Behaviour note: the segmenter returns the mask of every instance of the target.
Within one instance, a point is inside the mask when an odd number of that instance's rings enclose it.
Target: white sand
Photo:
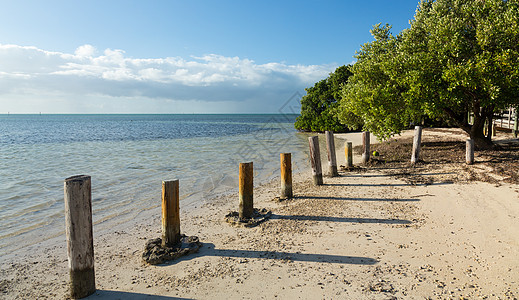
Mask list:
[[[340,173],[340,177],[324,179],[325,186],[313,187],[310,171],[294,176],[295,198],[284,202],[272,201],[279,194],[279,182],[275,182],[255,188],[255,207],[272,209],[274,217],[256,228],[233,228],[223,221],[224,214],[238,207],[237,195],[222,196],[195,210],[181,213],[181,229],[184,234],[198,236],[204,244],[199,253],[164,265],[152,266],[142,264],[141,255],[146,240],[160,236],[160,211],[156,210],[144,214],[134,222],[101,234],[95,233],[95,264],[97,292],[90,299],[215,299],[417,299],[430,297],[434,299],[462,298],[515,299],[519,296],[519,187],[511,184],[494,185],[480,182],[460,184],[438,183],[430,185],[412,185],[379,172],[370,171],[363,173]],[[66,298],[68,273],[65,244],[36,246],[28,253],[5,262],[1,266],[0,299]],[[344,163],[343,155],[338,151],[339,163]]]

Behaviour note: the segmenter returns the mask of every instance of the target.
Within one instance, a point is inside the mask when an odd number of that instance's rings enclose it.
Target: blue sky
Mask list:
[[[304,88],[325,77],[338,66],[353,62],[355,52],[364,43],[372,40],[369,30],[375,23],[390,23],[395,33],[409,26],[419,0],[337,1],[86,1],[21,1],[1,1],[0,20],[0,113],[131,113],[254,113],[277,112],[289,100],[295,108],[299,96],[304,94]]]

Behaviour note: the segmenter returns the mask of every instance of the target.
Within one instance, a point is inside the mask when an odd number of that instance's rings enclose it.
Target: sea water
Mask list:
[[[291,114],[269,115],[0,115],[0,256],[21,248],[64,234],[64,200],[63,183],[65,178],[75,175],[90,175],[92,179],[92,201],[94,226],[120,224],[133,219],[141,212],[161,206],[161,181],[176,179],[180,180],[181,207],[195,207],[209,201],[218,193],[236,191],[238,184],[238,163],[253,161],[254,167],[255,185],[272,179],[279,174],[279,152],[291,152],[294,172],[309,168],[307,135],[296,131],[293,126],[296,116]]]

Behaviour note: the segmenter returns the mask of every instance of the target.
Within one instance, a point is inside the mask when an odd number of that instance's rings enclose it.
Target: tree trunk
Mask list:
[[[470,137],[474,141],[476,150],[490,149],[495,147],[491,139],[491,129],[494,109],[496,105],[492,105],[481,107],[480,102],[477,98],[473,98],[467,109],[472,110],[473,115],[473,125],[469,124],[468,115],[466,112],[458,113],[448,108],[444,108],[444,114],[460,128],[464,130]],[[487,120],[489,125],[489,133],[486,137],[483,131],[485,124],[485,120]]]
[[[491,139],[491,133],[493,113],[494,106],[489,107],[485,107],[479,108],[479,106],[474,106],[474,121],[468,132],[472,140],[474,140],[476,150],[492,149],[494,145]],[[485,120],[487,120],[488,124],[487,136],[484,135]]]
[[[474,140],[475,148],[478,150],[493,149],[494,145],[488,138],[483,135],[483,126],[482,126],[480,131],[477,131],[471,130],[470,139]]]
[[[494,131],[493,120],[493,116],[488,116],[486,120],[487,132],[486,138],[491,141],[492,135]]]

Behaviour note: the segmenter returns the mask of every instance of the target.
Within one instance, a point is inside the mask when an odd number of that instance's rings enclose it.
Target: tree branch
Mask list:
[[[467,124],[461,121],[459,121],[459,117],[454,111],[449,108],[443,108],[443,110],[445,113],[456,125],[469,134],[470,134],[470,131],[471,127]]]

